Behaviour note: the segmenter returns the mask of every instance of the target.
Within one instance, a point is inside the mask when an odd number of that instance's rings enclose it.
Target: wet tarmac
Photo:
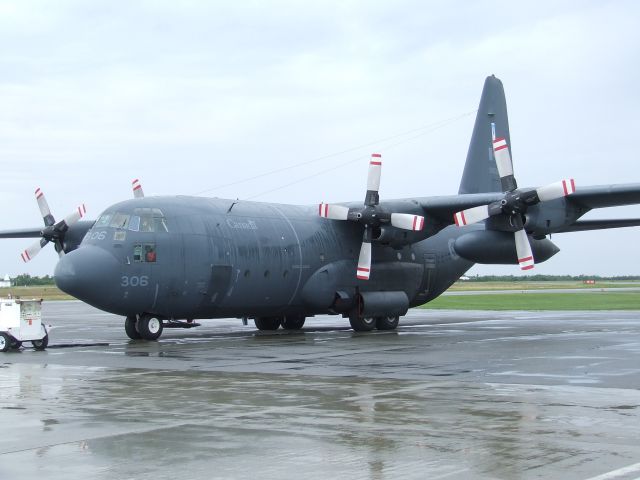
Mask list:
[[[205,321],[195,330],[166,330],[159,342],[128,341],[121,319],[75,302],[50,302],[43,305],[45,319],[56,327],[51,334],[52,348],[40,353],[29,348],[0,355],[0,479],[211,479],[215,478],[484,479],[635,479],[640,478],[640,312],[467,312],[411,310],[396,332],[353,333],[341,317],[310,319],[302,332],[259,332],[237,320]],[[55,348],[55,344],[85,344],[77,347]]]

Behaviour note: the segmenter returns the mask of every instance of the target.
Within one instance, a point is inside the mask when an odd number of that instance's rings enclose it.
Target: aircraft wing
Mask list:
[[[577,221],[570,225],[556,230],[556,233],[562,233],[595,230],[617,228],[631,227],[640,226],[640,219],[636,218],[637,219],[614,219],[592,220],[587,220]]]
[[[497,193],[487,193],[467,194],[444,196],[429,197],[415,199],[424,210],[426,217],[434,217],[443,222],[449,224],[454,223],[454,214],[460,211],[480,205],[485,205],[495,201],[501,200],[505,194],[496,192]]]
[[[566,197],[567,202],[584,210],[583,214],[592,209],[636,204],[640,204],[640,184],[617,184],[613,185],[606,185],[578,187],[574,193]],[[416,199],[424,211],[426,216],[436,217],[440,221],[450,224],[454,223],[454,214],[463,210],[501,200],[505,194],[496,192],[492,193],[464,194],[447,196],[427,197]],[[574,223],[575,227],[568,226],[561,231],[573,231],[609,228],[617,228],[625,226],[636,226],[633,219],[629,220],[604,221],[584,221]],[[627,222],[625,225],[619,222]]]
[[[0,238],[36,238],[41,237],[42,227],[34,227],[36,228],[18,229],[0,231]]]
[[[640,203],[640,184],[622,184],[578,187],[574,193],[565,199],[571,203],[590,209],[636,204]]]

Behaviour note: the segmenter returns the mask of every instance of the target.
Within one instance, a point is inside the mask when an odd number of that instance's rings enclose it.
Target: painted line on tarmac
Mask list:
[[[585,480],[606,480],[611,479],[622,476],[627,474],[636,472],[640,471],[640,462],[632,465],[608,472],[595,477],[589,478]]]

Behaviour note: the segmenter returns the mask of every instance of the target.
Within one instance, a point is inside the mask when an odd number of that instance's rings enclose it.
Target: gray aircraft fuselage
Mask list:
[[[125,316],[147,313],[170,319],[312,315],[324,313],[342,313],[351,306],[358,292],[405,291],[412,307],[436,298],[474,264],[458,256],[453,248],[455,239],[474,227],[458,228],[452,225],[424,240],[395,248],[374,243],[373,252],[375,267],[368,281],[357,280],[355,274],[356,262],[361,243],[362,227],[350,222],[337,222],[318,217],[316,207],[299,206],[190,197],[148,197],[124,201],[107,209],[87,232],[78,248],[63,256],[55,269],[55,279],[61,289],[102,310]],[[336,292],[341,292],[342,309],[336,305]],[[147,216],[145,228],[138,218]],[[152,258],[144,258],[151,251]]]

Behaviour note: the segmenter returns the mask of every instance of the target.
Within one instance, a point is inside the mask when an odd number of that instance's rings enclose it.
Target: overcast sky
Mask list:
[[[42,225],[33,191],[41,186],[58,220],[84,202],[92,219],[114,202],[131,197],[131,179],[141,178],[146,195],[192,194],[302,204],[360,199],[364,197],[369,152],[383,153],[382,199],[457,193],[474,119],[485,77],[493,73],[503,81],[507,95],[516,175],[521,186],[537,186],[572,176],[578,185],[640,182],[638,140],[640,133],[640,3],[633,1],[520,2],[330,1],[308,2],[268,1],[220,2],[190,1],[0,1],[0,189],[0,230]],[[580,274],[640,274],[639,228],[557,235],[552,238],[562,251],[533,272]],[[0,274],[52,274],[57,256],[51,247],[25,266],[19,255],[32,239],[0,242]],[[640,217],[640,205],[611,211],[592,212],[585,218]],[[518,274],[517,266],[475,266],[471,273]],[[234,182],[303,162],[307,164],[249,182]]]

